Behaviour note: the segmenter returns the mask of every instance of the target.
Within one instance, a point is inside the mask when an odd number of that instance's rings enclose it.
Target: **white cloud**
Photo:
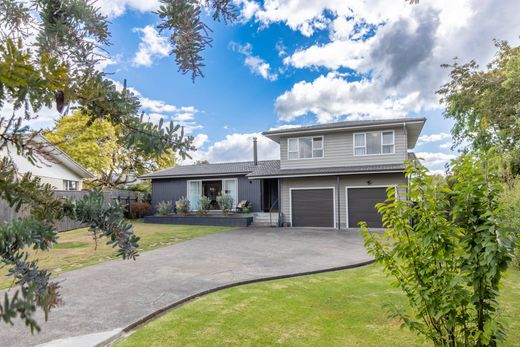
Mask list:
[[[426,135],[428,134],[422,135],[420,136],[418,140],[418,145],[434,142],[438,142],[447,139],[451,139],[451,134],[446,132],[441,132],[441,133]],[[441,144],[441,148],[443,148],[442,146]]]
[[[277,73],[270,72],[271,68],[270,64],[263,59],[259,57],[252,54],[252,46],[249,42],[244,45],[241,45],[232,41],[230,44],[231,49],[240,53],[245,57],[244,63],[250,70],[253,74],[258,75],[268,80],[273,81],[277,80],[278,76]]]
[[[247,161],[252,161],[253,157],[253,137],[257,137],[258,143],[258,159],[262,160],[279,159],[279,145],[265,137],[260,133],[236,133],[225,136],[227,137],[210,145],[206,151],[202,150],[190,153],[193,158],[182,163],[185,164],[193,163],[199,160],[207,160],[211,163],[224,162]],[[199,143],[203,138],[202,145],[207,141],[207,136],[203,136],[199,141]]]
[[[327,22],[322,18],[327,12],[329,42],[315,42],[294,52],[283,59],[286,66],[301,69],[323,68],[335,71],[341,68],[353,68],[356,75],[368,77],[381,95],[381,117],[385,117],[387,106],[397,103],[398,115],[440,109],[439,99],[435,92],[448,78],[449,70],[439,67],[444,63],[450,63],[455,56],[464,62],[474,59],[482,65],[487,64],[496,51],[493,42],[493,38],[509,40],[513,44],[518,44],[519,22],[514,14],[520,12],[520,2],[515,0],[505,0],[498,7],[494,1],[462,0],[458,1],[440,0],[413,5],[384,0],[355,0],[351,1],[335,0],[312,1],[308,0],[273,0],[264,2],[254,16],[254,20],[265,26],[275,23],[282,23],[306,36],[312,35],[315,30],[321,30],[322,26],[313,24]],[[304,110],[313,113],[316,109],[318,121],[336,120],[326,114],[347,114],[360,103],[359,93],[345,93],[345,85],[338,82],[340,76],[324,79],[322,75],[313,82],[305,81],[297,82],[292,89],[279,97],[276,102],[277,110],[285,111],[284,104],[290,104],[290,110]],[[316,95],[329,88],[328,97],[336,105],[323,107],[322,98],[317,98],[319,104],[311,105],[307,99],[297,99],[296,89],[314,86],[320,84]],[[407,100],[414,94],[414,102],[403,107],[402,100]],[[366,96],[377,103],[371,91],[365,90]],[[279,113],[281,120],[289,118],[286,113]],[[341,86],[336,96],[333,91],[334,86]],[[378,117],[369,108],[366,112]],[[357,88],[356,81],[349,88]],[[338,103],[339,95],[345,99]],[[327,89],[326,82],[332,85]]]
[[[158,9],[160,4],[159,0],[145,0],[147,1],[139,0],[97,0],[95,3],[96,6],[100,7],[101,13],[111,18],[114,18],[122,15],[128,10],[136,10],[140,12],[150,12]]]
[[[444,143],[438,146],[441,148],[444,149],[452,149],[450,148],[454,145],[453,144],[452,142],[447,142],[445,143]]]
[[[177,120],[182,121],[188,121],[193,120],[194,116],[194,114],[192,113],[180,113],[175,116],[176,121]]]
[[[206,134],[200,133],[202,134],[198,134],[194,137],[193,144],[196,148],[201,148],[208,140],[208,135]]]
[[[149,25],[143,28],[134,28],[133,31],[141,34],[141,41],[139,44],[138,49],[132,61],[134,66],[152,66],[154,58],[160,58],[168,56],[171,49],[171,47],[166,37],[160,35],[158,31],[153,26]]]
[[[393,97],[391,89],[386,89],[376,81],[364,80],[349,82],[343,79],[341,75],[329,72],[326,76],[322,75],[310,83],[304,81],[297,83],[289,90],[276,99],[275,107],[281,121],[291,121],[308,113],[316,114],[318,123],[325,123],[338,120],[342,116],[346,116],[350,119],[406,117],[407,111],[416,103],[417,93],[412,93],[402,97]]]
[[[284,64],[298,68],[315,67],[324,67],[335,70],[341,67],[345,67],[353,69],[358,69],[361,65],[365,63],[366,56],[370,53],[370,47],[373,41],[373,39],[365,41],[334,41],[321,45],[314,45],[306,49],[299,50],[284,59]]]
[[[456,158],[456,155],[452,154],[448,154],[440,152],[419,152],[415,154],[423,163],[426,167],[435,169],[440,167],[447,163],[451,160]]]

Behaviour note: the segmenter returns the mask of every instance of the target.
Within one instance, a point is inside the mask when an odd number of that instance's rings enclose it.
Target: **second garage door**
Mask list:
[[[375,206],[378,203],[384,202],[387,196],[386,187],[378,188],[347,188],[348,227],[353,228],[357,228],[360,221],[365,221],[368,227],[377,228],[383,228],[382,223],[381,216],[378,212]]]
[[[334,190],[330,188],[318,189],[295,189],[291,190],[292,226],[299,227],[334,227]]]

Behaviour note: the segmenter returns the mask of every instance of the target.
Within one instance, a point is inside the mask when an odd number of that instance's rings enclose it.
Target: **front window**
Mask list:
[[[302,159],[321,158],[324,156],[323,141],[323,137],[319,136],[320,137],[312,137],[292,138],[288,139],[288,160]]]
[[[64,180],[63,182],[64,186],[64,190],[71,191],[77,191],[79,187],[79,182],[77,181],[68,180]]]
[[[385,131],[381,132],[376,132],[358,133],[354,134],[354,155],[357,156],[369,155],[390,154],[394,153],[395,148],[394,139],[394,131]]]

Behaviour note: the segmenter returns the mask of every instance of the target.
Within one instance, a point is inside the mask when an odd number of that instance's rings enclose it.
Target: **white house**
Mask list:
[[[38,156],[38,161],[35,166],[26,158],[17,154],[15,149],[12,147],[0,150],[0,155],[3,157],[9,155],[21,175],[30,171],[33,175],[41,178],[42,183],[49,184],[57,190],[82,190],[83,186],[83,179],[95,178],[93,175],[64,152],[54,145],[41,135],[38,135],[32,140],[45,147],[45,158]]]

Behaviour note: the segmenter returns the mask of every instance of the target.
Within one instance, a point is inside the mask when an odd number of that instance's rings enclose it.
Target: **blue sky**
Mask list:
[[[506,39],[517,45],[520,26],[515,14],[520,12],[519,1],[503,1],[499,7],[492,0],[421,1],[419,5],[410,5],[401,0],[374,1],[354,0],[349,1],[273,0],[268,1],[234,0],[240,12],[240,22],[230,25],[207,21],[212,29],[213,46],[205,52],[205,77],[192,82],[190,77],[179,73],[173,57],[168,55],[169,44],[155,29],[159,18],[150,12],[157,8],[158,1],[118,0],[101,0],[98,5],[111,19],[112,44],[109,48],[111,63],[104,68],[113,80],[120,82],[124,80],[141,96],[144,110],[156,122],[160,117],[182,123],[195,138],[200,150],[193,154],[194,159],[207,159],[213,162],[251,159],[251,137],[273,127],[306,125],[352,119],[368,119],[410,116],[424,116],[428,118],[421,140],[415,150],[432,170],[439,171],[454,154],[449,148],[451,123],[443,118],[442,109],[434,92],[447,80],[447,71],[439,67],[457,55],[462,62],[474,58],[483,65],[489,61],[495,51],[492,38]],[[260,159],[271,159],[277,156],[276,145],[260,137]]]

